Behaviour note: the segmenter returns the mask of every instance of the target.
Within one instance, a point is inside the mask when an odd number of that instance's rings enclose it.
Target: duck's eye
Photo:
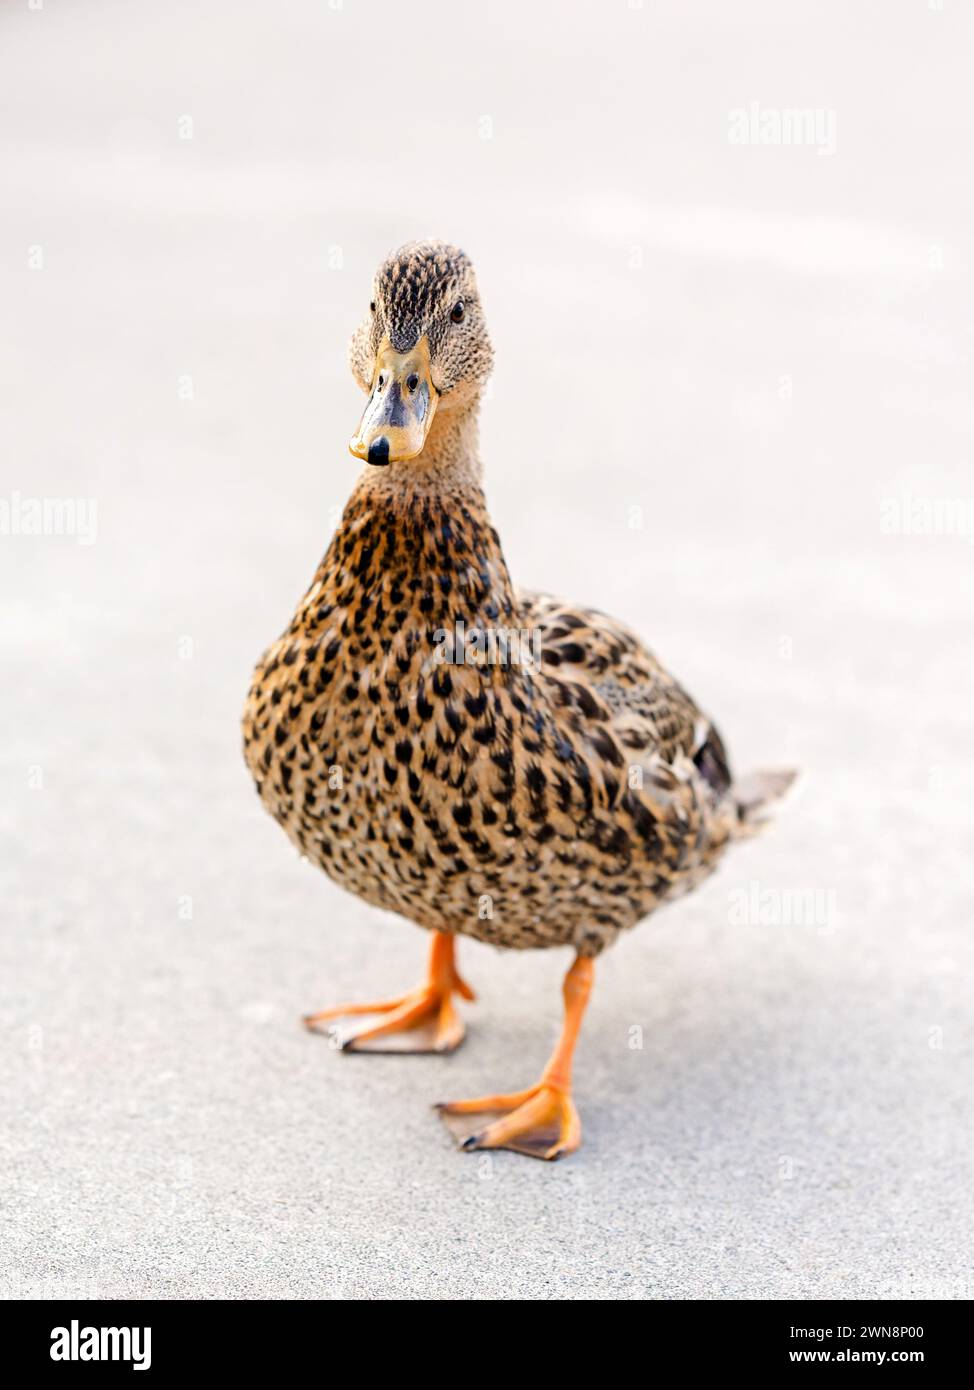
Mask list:
[[[370,312],[375,313],[376,307],[376,301],[372,300],[369,307],[370,308]]]
[[[452,322],[459,323],[464,319],[465,313],[465,306],[463,300],[458,300],[450,311],[450,318]]]

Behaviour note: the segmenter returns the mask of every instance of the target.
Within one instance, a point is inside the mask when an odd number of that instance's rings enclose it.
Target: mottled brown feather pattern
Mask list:
[[[388,337],[404,352],[425,333],[440,405],[421,454],[381,469],[365,467],[330,546],[288,628],[256,667],[244,714],[245,755],[263,802],[301,851],[348,891],[424,926],[514,948],[571,946],[592,957],[667,899],[710,872],[730,839],[745,830],[772,785],[759,781],[746,813],[736,800],[720,736],[668,672],[623,624],[590,609],[514,589],[481,489],[476,424],[480,390],[493,358],[472,268],[464,253],[443,243],[423,241],[401,249],[379,267],[368,312],[349,346],[353,374],[368,390],[379,342]],[[460,620],[468,629],[536,629],[542,654],[541,665],[437,663],[437,634]],[[466,306],[460,324],[451,310],[460,297]]]
[[[290,626],[257,667],[245,714],[245,753],[262,799],[301,851],[349,891],[421,924],[510,947],[572,946],[593,956],[677,889],[687,888],[712,866],[737,818],[733,803],[709,784],[693,763],[702,720],[689,699],[628,631],[603,615],[514,591],[479,489],[457,510],[431,497],[405,510],[360,486]],[[540,627],[543,667],[436,664],[436,633],[461,619],[471,627]]]

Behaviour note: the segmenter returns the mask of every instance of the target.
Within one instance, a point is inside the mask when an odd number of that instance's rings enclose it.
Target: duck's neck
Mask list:
[[[510,626],[516,621],[516,601],[498,537],[490,521],[481,485],[476,409],[447,411],[435,418],[423,451],[419,458],[383,467],[365,466],[317,577],[333,599],[347,607],[377,601],[394,619],[393,626],[437,629],[462,621],[468,626]]]

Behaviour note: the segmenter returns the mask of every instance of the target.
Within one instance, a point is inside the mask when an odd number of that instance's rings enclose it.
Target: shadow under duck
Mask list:
[[[729,842],[748,834],[794,778],[789,771],[732,779],[720,734],[674,679],[626,626],[596,611],[514,588],[482,493],[477,426],[480,395],[493,361],[472,264],[458,247],[428,240],[403,247],[379,266],[368,313],[350,343],[350,367],[369,400],[350,451],[367,462],[335,535],[286,631],[266,652],[255,670],[243,718],[245,756],[263,802],[299,849],[344,888],[427,929],[432,936],[427,978],[419,987],[392,999],[334,1006],[305,1019],[313,1030],[345,1017],[373,1016],[342,1034],[343,1048],[354,1051],[452,1051],[465,1035],[454,997],[475,998],[455,967],[457,934],[511,949],[571,947],[576,957],[564,980],[564,1030],[537,1084],[520,1091],[443,1104],[438,1109],[466,1149],[505,1148],[550,1160],[578,1148],[582,1131],[571,1093],[572,1056],[598,955],[624,931],[711,872]]]

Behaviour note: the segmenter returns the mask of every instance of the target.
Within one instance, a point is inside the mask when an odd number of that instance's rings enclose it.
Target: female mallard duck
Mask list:
[[[492,364],[492,353],[471,262],[454,246],[432,241],[406,245],[378,268],[367,316],[350,344],[350,365],[369,400],[350,448],[366,465],[324,558],[286,631],[256,667],[243,718],[245,755],[262,800],[296,845],[344,888],[427,929],[433,935],[426,983],[395,999],[334,1007],[307,1017],[309,1027],[351,1015],[380,1015],[343,1036],[346,1050],[451,1052],[465,1036],[453,996],[474,997],[454,965],[457,933],[510,949],[571,946],[576,957],[565,979],[563,1033],[537,1084],[519,1091],[439,1106],[466,1149],[506,1148],[552,1160],[579,1147],[581,1127],[571,1096],[571,1058],[593,980],[594,960],[623,931],[710,873],[728,842],[743,835],[793,779],[789,772],[732,780],[720,735],[680,686],[625,626],[600,613],[514,588],[482,492],[477,430],[479,396]]]

